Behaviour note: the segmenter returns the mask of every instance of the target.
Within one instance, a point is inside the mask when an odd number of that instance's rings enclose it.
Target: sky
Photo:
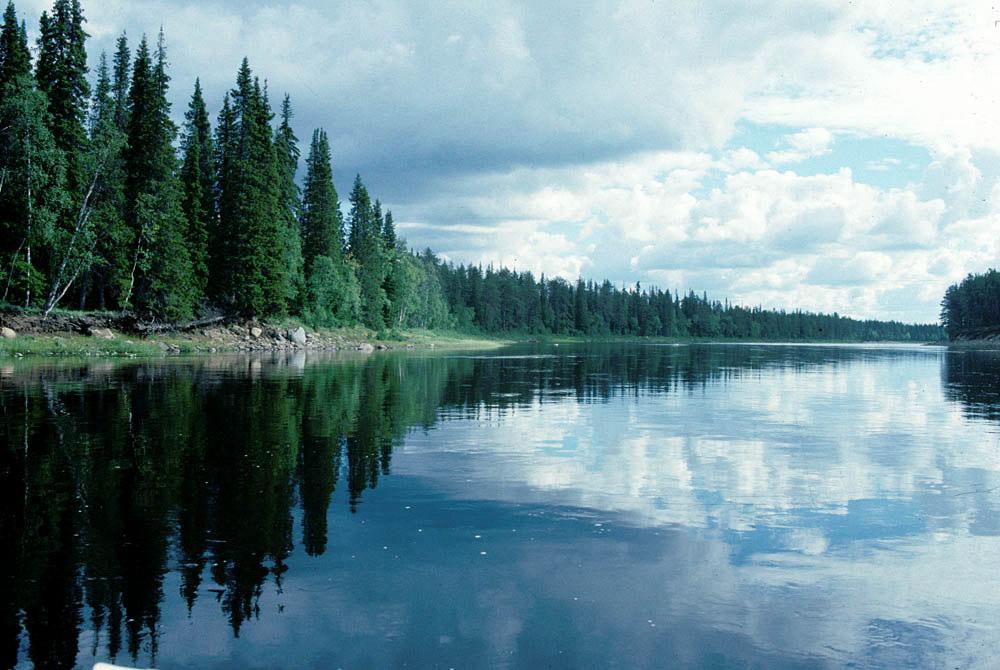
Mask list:
[[[1000,107],[1000,5],[942,0],[847,2],[825,0],[548,2],[357,0],[84,0],[92,63],[124,28],[132,38],[164,28],[169,52],[175,115],[182,116],[196,77],[201,77],[214,116],[244,54],[275,96],[290,93],[304,150],[315,126],[330,133],[337,188],[345,198],[356,172],[394,214],[399,231],[414,248],[430,247],[455,263],[494,263],[573,280],[578,277],[702,292],[739,303],[923,322],[936,321],[944,289],[967,274],[1000,264]],[[19,0],[17,5],[32,29],[49,0]]]

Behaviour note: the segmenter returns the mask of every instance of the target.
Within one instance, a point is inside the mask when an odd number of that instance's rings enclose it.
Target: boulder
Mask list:
[[[365,353],[372,353],[374,350],[374,346],[368,343],[364,343],[357,346],[357,351]]]
[[[17,337],[17,333],[12,329],[8,327],[2,327],[0,330],[0,336],[4,339],[13,339]]]
[[[114,333],[109,329],[107,328],[99,328],[91,327],[88,332],[89,336],[101,339],[112,340],[116,337]]]
[[[376,347],[377,350],[382,351],[388,350],[389,348],[387,345],[379,343]]]
[[[301,327],[293,330],[289,329],[287,332],[287,338],[294,343],[302,345],[306,344],[307,339],[306,334],[303,328]]]
[[[259,339],[262,335],[264,331],[260,328],[255,326],[250,329],[250,335],[255,339]]]

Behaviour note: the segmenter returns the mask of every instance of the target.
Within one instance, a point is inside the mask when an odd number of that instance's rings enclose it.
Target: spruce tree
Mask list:
[[[45,11],[40,19],[38,44],[39,54],[36,69],[36,77],[39,89],[47,95],[52,133],[58,147],[67,154],[68,179],[71,190],[78,191],[86,179],[80,165],[88,140],[85,128],[90,91],[87,75],[86,33],[83,27],[85,20],[79,0],[55,0],[51,15]]]
[[[31,74],[31,57],[27,42],[26,32],[24,24],[18,22],[15,7],[12,1],[7,5],[3,18],[3,26],[0,32],[0,96],[5,87],[19,77]]]
[[[363,321],[368,327],[379,330],[385,327],[385,311],[388,305],[383,285],[386,274],[385,256],[382,239],[382,222],[381,211],[371,204],[370,197],[359,176],[357,175],[351,195],[351,253],[357,264],[358,281],[361,294],[361,309]]]
[[[230,92],[226,92],[216,126],[214,163],[216,182],[215,188],[216,202],[216,214],[209,232],[209,296],[220,306],[232,305],[232,280],[234,268],[231,264],[236,255],[236,234],[238,222],[234,220],[235,202],[237,194],[235,168],[238,149],[238,138],[235,112],[231,104]]]
[[[384,244],[387,249],[395,249],[397,244],[397,239],[392,212],[391,210],[386,212],[382,229],[382,235]]]
[[[215,209],[214,192],[215,185],[214,164],[214,152],[210,122],[201,87],[200,80],[196,80],[194,92],[185,117],[185,127],[181,146],[183,158],[181,180],[184,193],[183,206],[187,222],[186,237],[194,275],[194,289],[199,300],[205,296],[209,280],[208,237]]]
[[[300,226],[298,215],[301,208],[301,194],[296,179],[300,157],[297,138],[291,124],[293,116],[290,98],[287,94],[282,101],[280,124],[275,134],[275,155],[277,166],[278,189],[280,196],[281,231],[285,253],[284,264],[286,271],[284,292],[287,305],[297,311],[301,310],[306,294],[305,275]]]
[[[125,193],[125,214],[135,239],[126,302],[133,297],[136,310],[155,316],[172,319],[185,318],[191,314],[196,297],[196,284],[186,241],[187,222],[183,210],[183,192],[176,174],[177,162],[173,147],[176,129],[170,118],[170,107],[167,97],[169,81],[164,40],[161,32],[154,61],[144,36],[136,53],[129,96],[128,147],[125,154],[127,174]]]
[[[121,77],[127,77],[129,67],[127,62],[124,73],[119,68],[118,60],[121,53],[121,42],[115,56],[114,71],[109,83],[106,71],[106,58],[102,53],[102,61],[91,107],[91,120],[90,124],[91,146],[98,151],[106,151],[112,147],[114,152],[106,168],[94,214],[97,237],[97,257],[93,271],[93,302],[99,309],[122,308],[123,288],[126,284],[129,270],[129,251],[132,247],[133,233],[126,219],[125,200],[126,177],[124,155],[126,140],[124,121],[127,98],[119,101],[122,89],[127,97],[128,82],[121,83]],[[125,58],[129,57],[125,48]]]
[[[221,255],[213,260],[215,270],[214,289],[218,301],[242,315],[263,317],[285,313],[287,305],[288,270],[285,264],[287,250],[282,212],[281,173],[270,126],[272,115],[267,96],[244,58],[238,73],[236,87],[230,92],[229,101],[220,118],[218,141],[219,162],[219,216],[217,241]]]
[[[131,69],[131,55],[126,34],[123,32],[116,42],[116,49],[113,60],[112,94],[114,105],[116,126],[123,132],[127,131],[128,121],[129,93]]]
[[[351,255],[359,262],[363,249],[363,240],[366,235],[366,229],[371,226],[371,201],[368,193],[358,173],[355,179],[349,199],[351,205],[349,239],[348,248]]]
[[[302,247],[307,273],[311,268],[313,260],[319,256],[325,256],[336,262],[341,260],[343,254],[344,238],[343,223],[338,195],[333,182],[330,149],[326,132],[320,128],[314,131],[308,157],[301,212]]]
[[[415,266],[407,262],[405,250],[397,249],[397,241],[392,212],[388,210],[383,219],[380,233],[384,257],[384,273],[383,290],[386,296],[385,321],[391,327],[398,327],[403,325],[405,295],[410,288],[409,284],[413,278]]]

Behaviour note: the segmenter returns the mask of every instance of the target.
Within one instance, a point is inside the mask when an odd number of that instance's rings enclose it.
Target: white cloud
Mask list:
[[[787,136],[784,141],[785,148],[767,154],[767,159],[773,163],[778,164],[797,163],[808,159],[825,155],[830,153],[832,144],[834,139],[832,133],[824,128],[810,128]]]

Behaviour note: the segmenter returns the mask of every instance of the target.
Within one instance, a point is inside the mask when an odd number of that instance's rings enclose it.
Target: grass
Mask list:
[[[113,340],[105,340],[79,335],[67,335],[47,336],[20,336],[14,339],[0,339],[0,356],[124,356],[128,357],[161,355],[165,352],[157,343],[140,340],[130,340],[126,338],[117,338]]]
[[[235,350],[235,345],[218,342],[197,334],[175,334],[158,336],[149,340],[119,334],[115,339],[109,340],[74,334],[19,336],[13,339],[0,339],[0,357],[149,357],[162,356],[172,353],[197,354],[217,353]],[[352,349],[361,343],[384,344],[395,350],[408,346],[419,349],[441,349],[445,350],[498,348],[511,342],[494,338],[480,337],[462,333],[419,330],[378,334],[368,329],[354,328],[308,330],[334,342],[341,349]]]

